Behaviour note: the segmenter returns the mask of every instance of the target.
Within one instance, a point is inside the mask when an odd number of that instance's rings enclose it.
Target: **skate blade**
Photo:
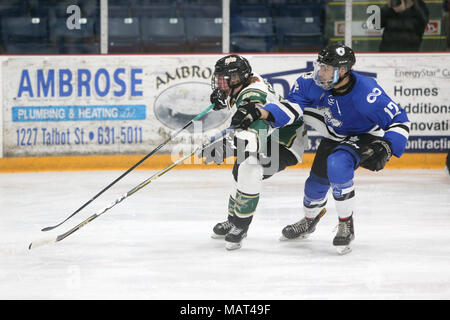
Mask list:
[[[339,255],[344,255],[350,253],[352,250],[353,249],[349,246],[336,246],[336,249]]]
[[[225,237],[225,235],[220,235],[213,233],[212,235],[211,233],[211,238],[216,239],[224,239]]]
[[[235,250],[240,249],[242,245],[240,244],[242,243],[238,243],[226,242],[225,247],[227,250],[232,251],[230,250]]]
[[[294,238],[288,238],[283,235],[279,238],[279,241],[299,241],[307,239],[309,236],[309,234],[301,236]]]

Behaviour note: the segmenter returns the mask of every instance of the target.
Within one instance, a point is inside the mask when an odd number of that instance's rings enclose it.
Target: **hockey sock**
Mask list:
[[[310,219],[314,219],[320,212],[327,202],[326,196],[330,186],[327,180],[316,175],[310,172],[310,175],[306,181],[304,190],[303,207],[304,213],[306,218]]]
[[[231,215],[233,224],[246,230],[251,221],[259,200],[259,195],[262,185],[263,168],[257,161],[256,157],[250,156],[243,162],[233,168],[233,175],[235,182],[233,192],[230,196],[229,205],[229,218]]]
[[[235,201],[234,210],[234,214],[233,222],[236,226],[241,227],[247,229],[251,221],[256,208],[259,201],[259,194],[247,194],[237,190]]]
[[[303,210],[306,218],[313,221],[325,206],[327,202],[327,199],[315,200],[316,201],[308,199],[307,199],[306,195],[303,200]]]
[[[336,209],[339,217],[345,219],[352,215],[354,209],[355,199],[355,195],[353,179],[354,175],[354,168],[356,164],[356,159],[348,151],[342,150],[337,150],[328,157],[327,162],[327,172],[332,188],[333,196],[335,200]]]
[[[338,218],[340,222],[345,222],[349,220],[352,216],[352,215],[349,216],[344,218],[340,217]]]
[[[228,203],[228,221],[233,222],[234,212],[235,203],[235,199],[230,195]]]
[[[345,219],[351,216],[353,212],[354,208],[355,200],[355,194],[353,180],[351,180],[344,184],[332,184],[333,196],[335,200],[336,210],[338,214],[339,218]]]

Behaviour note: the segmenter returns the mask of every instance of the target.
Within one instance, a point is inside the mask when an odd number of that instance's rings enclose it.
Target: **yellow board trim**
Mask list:
[[[48,171],[73,171],[96,170],[127,170],[144,157],[143,155],[105,155],[101,156],[69,156],[47,157],[0,158],[0,172],[25,172]],[[393,157],[388,163],[386,168],[391,169],[439,169],[444,167],[447,153],[423,153],[419,154],[409,153],[405,153],[400,159]],[[172,159],[170,154],[161,154],[159,155],[154,155],[139,166],[136,170],[142,169],[149,170],[160,170],[166,168],[178,159]],[[183,163],[173,169],[232,169],[233,159],[227,159],[227,163],[221,165],[200,163],[199,159],[195,156],[188,159]],[[303,156],[303,163],[288,168],[310,169],[315,154],[308,153]]]

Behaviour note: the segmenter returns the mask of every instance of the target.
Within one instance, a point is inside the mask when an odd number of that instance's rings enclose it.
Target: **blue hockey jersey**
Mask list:
[[[333,95],[331,90],[324,90],[315,83],[312,77],[312,73],[304,73],[296,81],[285,101],[267,104],[264,108],[271,113],[275,120],[271,125],[279,127],[289,124],[302,115],[306,124],[314,128],[323,136],[330,139],[341,141],[351,136],[367,133],[383,137],[392,143],[393,154],[399,158],[404,152],[409,135],[410,124],[406,112],[389,97],[373,78],[354,73],[355,82],[351,91],[344,95]]]

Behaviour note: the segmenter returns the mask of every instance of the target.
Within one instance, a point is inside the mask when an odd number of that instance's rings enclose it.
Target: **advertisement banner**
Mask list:
[[[129,56],[25,56],[9,57],[2,62],[3,139],[3,157],[69,155],[146,154],[160,144],[175,130],[180,128],[209,106],[210,84],[215,62],[223,55],[135,55]],[[357,60],[354,71],[375,78],[388,95],[407,111],[411,124],[411,132],[406,152],[419,153],[442,153],[449,149],[450,141],[450,54],[357,54]],[[249,59],[254,72],[261,74],[281,95],[286,95],[300,73],[312,71],[316,55],[302,54],[275,54],[255,55],[243,54]],[[218,112],[210,112],[166,146],[160,152],[167,153],[174,151],[182,153],[194,143],[199,143],[204,135],[213,135],[229,125],[232,110],[223,110]],[[310,152],[314,152],[320,137],[310,129]]]
[[[160,144],[174,130],[182,127],[198,114],[209,106],[210,80],[214,64],[219,57],[188,57],[178,58],[167,56],[137,57],[101,56],[85,57],[72,56],[68,57],[13,57],[2,63],[3,88],[4,142],[3,154],[7,157],[19,156],[77,155],[94,154],[139,154],[146,153]],[[169,152],[172,146],[191,146],[193,128],[201,130],[220,130],[229,116],[229,111],[209,113],[177,139],[172,142],[165,151]]]

